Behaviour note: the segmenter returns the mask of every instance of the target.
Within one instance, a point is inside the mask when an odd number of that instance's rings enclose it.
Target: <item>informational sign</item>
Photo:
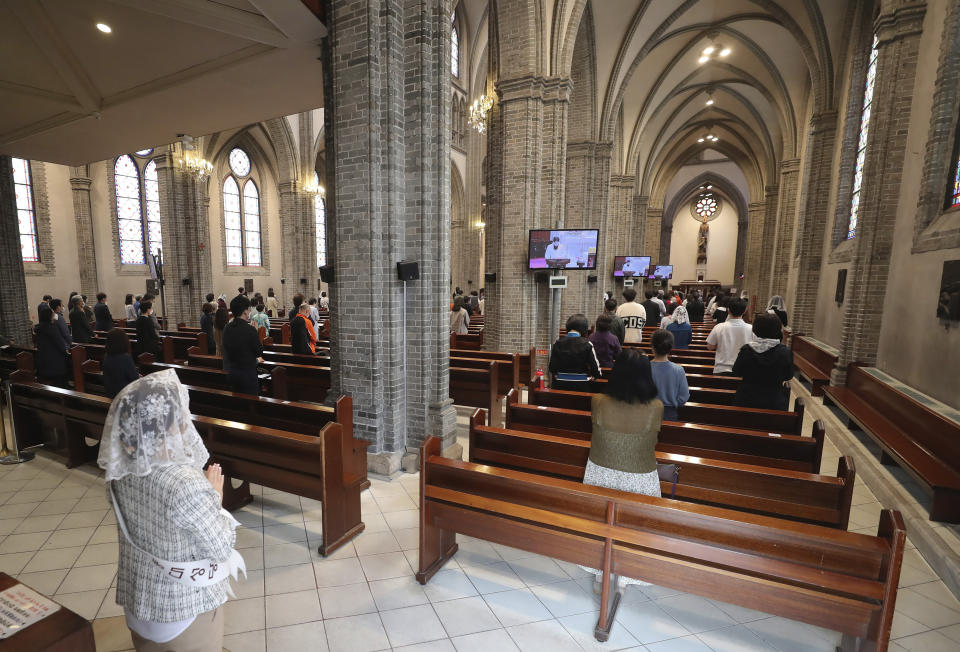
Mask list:
[[[0,592],[0,639],[4,639],[13,635],[59,610],[61,606],[55,602],[43,596],[32,589],[22,584],[18,584]]]

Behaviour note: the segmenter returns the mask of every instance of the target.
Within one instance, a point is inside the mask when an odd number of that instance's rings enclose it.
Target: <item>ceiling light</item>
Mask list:
[[[698,59],[698,63],[702,64],[707,62],[708,60],[709,62],[709,57],[705,55],[703,56],[702,56]]]
[[[713,186],[712,185],[708,185],[707,184],[706,189],[712,189]]]
[[[112,28],[106,24],[101,22],[96,24],[96,28],[103,33],[108,34],[112,32]]]
[[[698,143],[702,143],[704,142],[704,138],[702,137],[697,140]]]
[[[702,54],[706,55],[710,55],[714,52],[716,48],[712,45],[709,46],[703,49]]]
[[[716,102],[711,98],[707,100],[705,104],[708,106],[711,106]]]
[[[724,57],[728,56],[731,52],[731,50],[729,47],[722,49],[719,54],[720,57]]]

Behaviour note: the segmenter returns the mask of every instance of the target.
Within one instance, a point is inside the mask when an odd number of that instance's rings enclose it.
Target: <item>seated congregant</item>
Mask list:
[[[585,336],[589,328],[589,324],[584,314],[575,314],[566,321],[566,333],[553,344],[550,357],[549,368],[552,380],[551,387],[555,389],[562,389],[578,391],[589,391],[588,381],[600,376],[600,367],[593,344]]]

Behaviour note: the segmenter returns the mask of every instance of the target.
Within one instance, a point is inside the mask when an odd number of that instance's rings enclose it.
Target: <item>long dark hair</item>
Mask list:
[[[607,394],[618,400],[628,403],[646,403],[657,397],[657,388],[653,380],[651,364],[648,357],[631,348],[623,350],[616,359],[608,383]]]
[[[124,330],[117,328],[112,328],[107,334],[105,353],[110,354],[130,354],[131,350],[130,341],[128,335]]]
[[[220,330],[224,329],[228,321],[228,310],[224,307],[220,307],[216,312],[214,318],[214,328]]]

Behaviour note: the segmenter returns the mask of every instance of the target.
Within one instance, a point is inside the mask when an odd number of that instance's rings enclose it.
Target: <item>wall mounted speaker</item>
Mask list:
[[[590,283],[596,283],[598,280],[598,276],[595,274],[589,274],[587,278],[587,282]]]
[[[419,266],[417,261],[399,261],[397,264],[397,269],[398,279],[402,281],[410,281],[419,279]]]
[[[319,268],[319,273],[321,280],[325,283],[330,283],[334,282],[335,274],[333,265],[324,265]]]
[[[486,283],[496,282],[497,278],[497,273],[495,272],[491,272],[489,273],[485,273],[484,275],[484,279]]]
[[[182,279],[182,285],[185,286],[190,286],[191,284],[191,279],[189,278],[186,278]]]

